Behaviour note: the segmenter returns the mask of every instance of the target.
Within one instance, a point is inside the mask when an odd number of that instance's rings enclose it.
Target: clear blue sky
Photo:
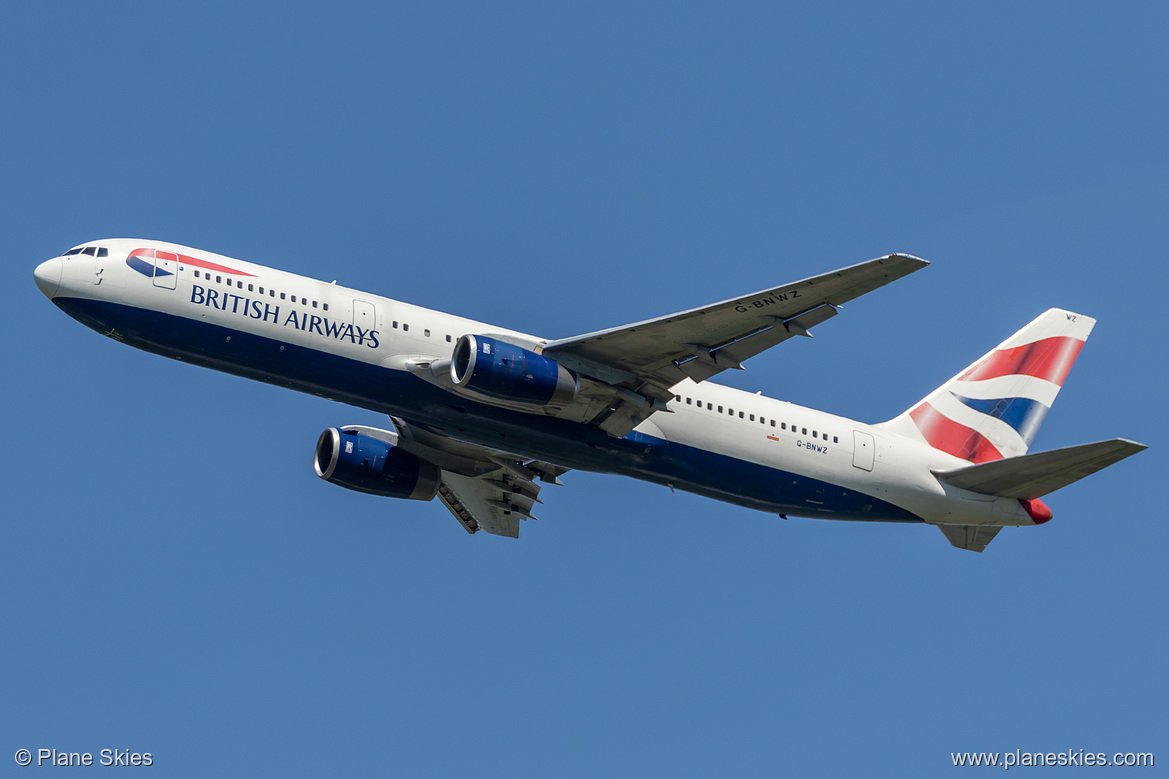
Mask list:
[[[1169,120],[1164,8],[1156,3],[818,4],[813,8],[655,4],[111,3],[14,4],[0,27],[4,356],[0,608],[0,770],[17,774],[15,749],[151,751],[158,775],[664,776],[945,774],[953,751],[1150,751],[1169,762],[1165,645],[1165,265]],[[550,337],[563,337],[687,308],[901,250],[932,260],[932,267],[849,305],[811,341],[783,345],[727,379],[737,386],[873,422],[895,415],[1046,308],[1064,306],[1100,320],[1034,446],[1048,448],[1125,435],[1152,449],[1049,498],[1056,519],[1044,527],[1005,530],[982,556],[954,550],[934,528],[787,520],[615,477],[569,473],[518,542],[465,534],[439,504],[395,502],[350,493],[316,479],[309,463],[321,428],[382,421],[372,414],[139,353],[87,330],[55,309],[32,284],[35,264],[85,240],[122,235],[172,240]]]

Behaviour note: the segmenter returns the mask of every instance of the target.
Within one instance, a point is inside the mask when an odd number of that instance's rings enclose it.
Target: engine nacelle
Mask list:
[[[579,381],[576,376],[553,360],[518,346],[484,335],[462,335],[456,344],[450,366],[450,377],[454,384],[462,390],[489,398],[516,404],[532,406],[560,406],[573,402],[579,389]]]
[[[429,501],[434,498],[439,486],[441,473],[438,467],[398,448],[389,442],[352,428],[328,428],[319,436],[314,455],[314,468],[318,476],[329,482],[352,490],[387,497]],[[389,432],[386,437],[396,441],[396,435]]]

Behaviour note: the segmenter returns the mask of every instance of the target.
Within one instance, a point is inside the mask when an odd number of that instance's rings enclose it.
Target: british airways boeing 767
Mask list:
[[[150,240],[111,239],[80,245],[35,268],[36,285],[64,312],[103,335],[147,351],[388,414],[390,430],[351,425],[324,430],[315,447],[316,474],[333,484],[384,497],[441,501],[467,531],[518,537],[519,520],[530,518],[542,483],[557,483],[569,469],[621,474],[784,516],[934,524],[957,547],[981,552],[1003,526],[1037,526],[1053,517],[1042,496],[1146,448],[1122,438],[1028,455],[1030,444],[1095,322],[1087,316],[1052,308],[898,417],[875,426],[716,384],[709,379],[836,316],[840,305],[928,265],[918,257],[896,254],[722,302],[637,323],[564,339],[541,338],[187,247]]]

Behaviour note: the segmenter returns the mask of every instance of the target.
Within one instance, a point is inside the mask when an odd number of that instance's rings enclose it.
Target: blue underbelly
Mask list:
[[[127,344],[163,356],[403,418],[410,423],[459,440],[507,451],[574,469],[625,475],[759,510],[803,516],[862,520],[918,522],[918,517],[890,503],[827,482],[713,452],[636,433],[618,440],[591,426],[487,405],[446,391],[411,374],[331,353],[198,320],[110,302],[75,298],[56,298],[53,302],[72,317],[91,328]]]

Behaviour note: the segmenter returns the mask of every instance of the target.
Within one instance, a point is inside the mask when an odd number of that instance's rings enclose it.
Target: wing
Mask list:
[[[494,476],[478,477],[468,477],[444,470],[438,497],[469,533],[474,533],[481,529],[496,535],[519,538],[519,519],[536,519],[531,513],[532,506],[538,499],[539,488],[529,483],[513,483]]]
[[[547,343],[541,351],[550,358],[594,382],[585,391],[583,400],[592,400],[587,420],[616,436],[622,436],[673,398],[670,388],[687,378],[700,382],[729,368],[742,369],[742,362],[794,336],[810,336],[809,329],[835,315],[838,306],[928,265],[926,261],[905,254],[893,254],[815,277],[702,307],[634,324]]]
[[[520,519],[537,519],[532,514],[533,507],[539,500],[540,482],[562,484],[558,477],[568,469],[537,461],[526,460],[508,453],[454,440],[396,418],[391,418],[398,432],[398,445],[405,450],[438,466],[442,470],[438,495],[441,501],[467,531],[472,534],[482,530],[492,534],[518,538]]]

